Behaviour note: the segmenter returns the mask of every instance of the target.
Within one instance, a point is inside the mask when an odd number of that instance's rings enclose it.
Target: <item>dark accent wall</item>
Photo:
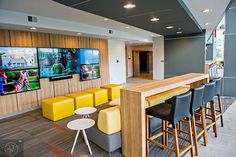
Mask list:
[[[164,42],[165,49],[164,53],[165,63],[165,77],[170,77],[178,75],[182,75],[182,74],[194,72],[195,73],[204,73],[205,55],[205,34],[201,34],[200,36],[196,36],[177,38],[171,38],[165,39],[165,44]]]
[[[206,47],[207,47],[206,54],[206,60],[213,60],[214,57],[213,52],[213,44],[207,44]]]
[[[232,96],[236,97],[236,53],[236,0],[234,0],[229,8],[226,12],[226,24],[225,43],[225,48],[224,61],[225,65],[224,70],[224,78],[223,95],[228,96]]]

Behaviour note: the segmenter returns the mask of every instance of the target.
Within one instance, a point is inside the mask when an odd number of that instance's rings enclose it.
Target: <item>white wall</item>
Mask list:
[[[109,61],[109,65],[106,66],[109,66],[110,78],[110,83],[125,83],[126,81],[126,64],[125,55],[126,57],[125,48],[125,43],[122,41],[111,39],[109,39],[108,42],[108,49]],[[118,61],[120,62],[117,62]]]
[[[153,38],[153,80],[163,80],[164,78],[164,38],[162,35],[161,37],[157,37]]]

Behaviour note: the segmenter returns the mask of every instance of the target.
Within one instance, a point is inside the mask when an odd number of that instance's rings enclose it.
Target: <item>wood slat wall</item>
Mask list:
[[[41,86],[40,90],[21,93],[4,96],[0,96],[0,116],[15,112],[24,110],[29,109],[40,105],[43,99],[66,94],[67,93],[76,92],[95,87],[99,87],[102,85],[108,84],[109,80],[108,57],[108,49],[107,40],[103,39],[84,37],[70,36],[64,35],[43,33],[33,32],[20,31],[10,30],[4,30],[0,29],[0,34],[1,38],[0,42],[0,46],[8,46],[31,47],[44,47],[77,48],[96,48],[100,49],[100,68],[101,78],[96,80],[88,81],[80,81],[80,77],[79,74],[75,74],[72,79],[61,80],[59,81],[50,82],[48,78],[40,79]]]

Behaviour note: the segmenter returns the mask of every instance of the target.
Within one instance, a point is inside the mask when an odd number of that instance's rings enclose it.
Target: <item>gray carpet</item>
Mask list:
[[[71,149],[76,132],[71,130],[67,129],[66,124],[70,121],[79,118],[77,115],[61,120],[57,122],[53,122],[42,117],[41,110],[36,110],[31,112],[3,120],[0,121],[0,147],[2,142],[5,140],[14,139],[20,139],[24,141],[24,151],[18,157],[81,157],[90,156],[87,148],[82,138],[79,139],[75,148],[73,155],[69,153]],[[169,151],[163,150],[156,146],[151,146],[150,157],[163,157],[174,156]],[[109,155],[96,145],[94,143],[90,142],[94,157],[105,157]],[[234,130],[228,132],[231,133],[227,135],[227,130],[231,124],[229,119],[225,118],[225,123],[226,127],[224,132],[219,129],[219,138],[217,138],[218,142],[225,136],[233,135]],[[223,98],[222,105],[223,103],[223,109],[225,110],[232,104],[235,99],[233,98]],[[122,157],[121,150],[118,150],[112,153],[112,157]],[[235,108],[232,112],[230,109],[228,114],[232,114],[235,110]],[[209,149],[212,141],[213,140],[209,139]],[[0,151],[0,157],[2,157],[1,154],[1,148]],[[236,118],[235,116],[231,118]]]

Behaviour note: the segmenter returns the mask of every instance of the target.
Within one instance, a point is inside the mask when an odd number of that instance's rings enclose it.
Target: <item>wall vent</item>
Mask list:
[[[37,23],[38,20],[37,17],[32,16],[28,16],[28,22],[32,22]]]

